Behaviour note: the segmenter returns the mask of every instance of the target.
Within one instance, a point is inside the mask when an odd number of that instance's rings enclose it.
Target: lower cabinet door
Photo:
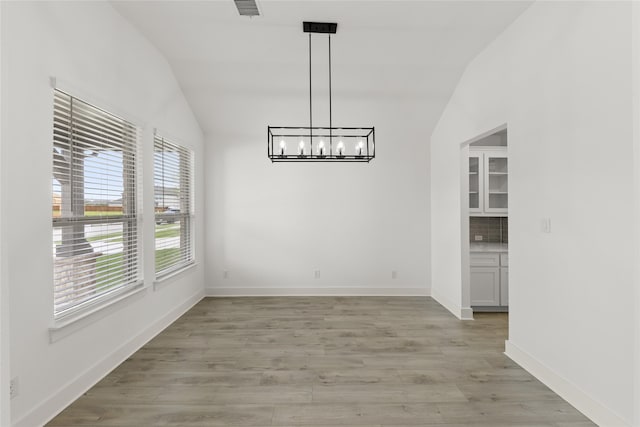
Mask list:
[[[470,270],[471,304],[473,306],[497,306],[501,305],[500,300],[500,267],[472,267]]]
[[[505,306],[509,305],[508,299],[509,291],[509,269],[504,267],[500,269],[500,305]]]

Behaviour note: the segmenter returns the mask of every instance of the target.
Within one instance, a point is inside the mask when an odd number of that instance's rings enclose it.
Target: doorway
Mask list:
[[[508,131],[506,124],[482,134],[461,144],[461,194],[462,300],[462,319],[472,319],[479,313],[508,313],[509,268],[508,245],[508,201],[509,197],[508,186],[509,175],[508,146]]]

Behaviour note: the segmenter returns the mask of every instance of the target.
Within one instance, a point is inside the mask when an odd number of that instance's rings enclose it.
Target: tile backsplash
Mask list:
[[[482,236],[481,242],[486,243],[508,243],[508,217],[470,217],[470,226],[469,230],[470,238],[470,242],[478,242],[475,236]]]

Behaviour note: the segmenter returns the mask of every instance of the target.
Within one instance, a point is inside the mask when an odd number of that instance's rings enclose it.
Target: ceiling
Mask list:
[[[113,1],[114,7],[146,36],[166,57],[204,132],[210,135],[228,136],[242,133],[264,136],[267,126],[307,125],[309,113],[308,35],[302,32],[302,20],[338,22],[338,32],[332,39],[333,104],[334,125],[351,126],[378,125],[370,121],[399,112],[398,120],[418,120],[429,136],[467,64],[530,5],[531,1],[309,1],[259,1],[261,16],[252,18],[239,16],[233,0],[205,1]],[[327,88],[328,84],[327,36],[315,35],[313,39],[313,67],[314,125],[325,125],[328,118]]]

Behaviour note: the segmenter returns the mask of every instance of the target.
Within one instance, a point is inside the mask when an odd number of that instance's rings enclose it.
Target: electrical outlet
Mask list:
[[[16,377],[10,380],[10,398],[12,399],[18,395],[19,393],[19,381],[18,377]]]
[[[481,235],[475,235],[474,237],[475,241],[481,241],[483,240],[483,236]]]
[[[320,270],[315,270],[314,275],[315,279],[319,279],[320,277]]]
[[[397,277],[397,272],[396,270],[392,270],[391,273],[391,277],[392,279],[396,279]]]
[[[229,272],[228,270],[224,270],[223,273],[223,277],[224,279],[228,279],[229,277]]]
[[[551,218],[550,218],[546,217],[548,218],[543,218],[541,221],[541,232],[544,233],[551,233]]]

